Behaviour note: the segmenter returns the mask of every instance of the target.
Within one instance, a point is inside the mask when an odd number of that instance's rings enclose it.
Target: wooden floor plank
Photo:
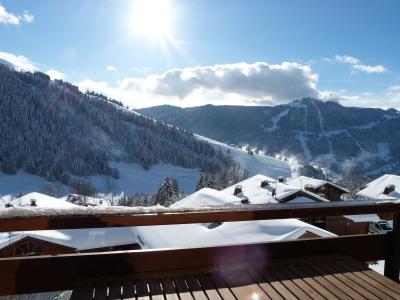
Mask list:
[[[205,274],[200,274],[196,275],[197,279],[199,282],[203,290],[206,294],[209,299],[212,300],[223,300],[215,287],[209,275]]]
[[[284,273],[282,273],[280,269],[278,267],[274,267],[269,269],[270,274],[278,280],[293,294],[297,297],[303,300],[312,300],[312,298],[308,295],[291,280],[286,277]]]
[[[192,295],[195,300],[207,300],[207,297],[201,286],[197,280],[193,275],[188,275],[190,276],[185,276],[185,280],[188,286],[190,291],[191,291]]]
[[[135,289],[136,299],[139,300],[150,300],[150,295],[148,289],[147,282],[143,279],[139,279],[135,280]]]
[[[113,281],[108,284],[109,288],[109,293],[108,300],[120,300],[122,297],[121,286],[122,286],[120,281]]]
[[[259,286],[254,280],[244,272],[240,270],[234,271],[224,272],[224,278],[227,285],[230,289],[237,299],[252,299],[254,298],[259,300],[266,299],[271,299]]]
[[[301,269],[294,265],[291,265],[287,267],[300,278],[301,278],[322,296],[327,299],[338,299],[338,297],[313,278],[314,277],[309,276],[301,270]]]
[[[80,285],[76,286],[72,293],[71,298],[71,300],[72,300],[93,299],[94,291],[94,285],[92,284],[82,284]]]
[[[325,270],[320,268],[319,265],[315,264],[306,264],[306,268],[313,271],[313,272],[317,272],[338,289],[343,291],[345,293],[350,297],[355,300],[364,299],[361,295],[356,292],[356,291],[344,284],[334,276]]]
[[[148,280],[148,283],[150,291],[151,299],[154,300],[164,300],[164,295],[163,290],[161,284],[161,282],[159,278],[153,278]]]
[[[290,268],[290,265],[285,265],[279,268],[281,273],[282,272],[284,276],[292,280],[292,282],[296,284],[300,289],[310,297],[315,300],[324,300],[325,298],[316,290],[305,281],[295,272]]]
[[[312,270],[306,265],[302,264],[295,264],[295,267],[304,273],[308,277],[313,279],[330,292],[338,298],[342,300],[351,300],[352,298],[325,278],[320,274],[319,273]],[[330,299],[329,296],[328,299]]]
[[[343,283],[355,290],[358,293],[367,299],[372,300],[379,300],[379,298],[372,293],[367,290],[363,286],[352,280],[350,274],[345,273],[343,270],[337,271],[330,263],[326,262],[324,264],[320,264],[320,267],[324,269],[330,273],[338,279]]]
[[[350,266],[354,268],[358,268],[364,274],[368,276],[381,284],[387,288],[400,295],[400,289],[400,284],[370,269],[363,263],[353,260],[347,259],[343,261]]]
[[[133,280],[124,280],[122,283],[122,289],[123,299],[126,300],[133,300],[136,298],[135,295],[135,289]]]
[[[179,298],[175,287],[173,281],[170,277],[162,278],[161,277],[162,290],[163,288],[164,295],[166,300],[179,300]]]
[[[104,282],[97,282],[95,286],[95,294],[94,299],[97,300],[107,300],[107,284]]]
[[[279,294],[283,296],[284,299],[295,300],[297,299],[295,295],[288,289],[279,280],[272,276],[268,270],[264,269],[259,272],[259,273]]]
[[[356,269],[352,269],[348,268],[348,266],[344,264],[339,261],[333,261],[330,265],[338,270],[342,270],[346,272],[345,275],[348,274],[348,277],[352,279],[354,281],[361,286],[362,286],[371,293],[381,299],[389,300],[393,299],[390,295],[386,294],[383,290],[379,289],[380,285],[376,282],[360,272],[357,272]],[[364,280],[366,276],[367,280]],[[356,273],[361,273],[359,274]]]
[[[175,284],[175,286],[181,300],[192,300],[194,299],[193,296],[192,296],[184,278],[178,276],[173,279]]]
[[[247,271],[249,275],[254,281],[258,283],[258,284],[271,299],[276,300],[283,300],[282,296],[277,292],[271,284],[272,283],[267,282],[255,269],[251,268],[250,267]]]
[[[210,272],[209,277],[213,283],[218,292],[224,300],[236,300],[236,299],[232,292],[225,282],[222,278],[220,273],[218,273],[214,272],[216,273],[211,273]]]

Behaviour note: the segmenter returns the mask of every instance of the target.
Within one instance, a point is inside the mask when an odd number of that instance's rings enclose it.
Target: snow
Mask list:
[[[46,184],[50,184],[46,179],[35,175],[29,174],[25,172],[20,170],[16,175],[6,175],[0,171],[0,195],[13,194],[19,194],[17,193],[26,194],[31,192],[40,191]],[[59,188],[61,193],[64,194],[68,193],[69,187],[61,184],[62,183],[57,183],[57,188]]]
[[[31,200],[35,200],[36,207],[44,209],[49,208],[61,209],[76,208],[76,205],[72,204],[61,199],[59,199],[35,192],[33,192],[12,200],[4,197],[6,201],[0,201],[0,209],[5,207],[5,204],[8,203],[12,204],[13,206],[24,207],[30,207],[31,203]]]
[[[136,227],[138,238],[144,248],[169,248],[180,247],[184,248],[234,244],[241,243],[250,243],[296,239],[300,237],[307,232],[323,237],[335,236],[334,234],[296,219],[279,219],[277,220],[247,221],[241,222],[225,222],[211,229],[206,226],[209,224],[193,224],[156,226]],[[224,204],[226,208],[234,209],[236,207],[231,204],[236,204],[232,196],[219,192],[211,193],[208,188],[203,191],[201,190],[190,198],[179,201],[174,205],[177,207],[185,206],[189,204],[196,208],[209,207],[220,207]],[[206,196],[201,199],[202,195]]]
[[[122,192],[126,195],[129,195],[137,193],[152,194],[156,191],[159,184],[167,177],[171,177],[176,178],[181,189],[187,194],[192,193],[200,175],[200,171],[197,169],[188,169],[181,167],[165,164],[159,164],[152,166],[147,172],[140,164],[123,163],[111,162],[110,166],[119,170],[120,174],[120,178],[116,180],[102,175],[89,176],[92,185],[94,185],[99,192],[108,192],[107,181],[108,179],[110,182],[110,186],[113,194],[118,194]]]
[[[224,206],[231,205],[240,204],[240,200],[235,196],[227,194],[223,192],[208,188],[204,188],[200,190],[173,204],[172,203],[171,207],[189,207],[212,206]]]
[[[116,180],[106,176],[100,175],[91,176],[83,179],[89,179],[91,184],[96,188],[98,192],[106,193],[110,187],[114,195],[122,192],[126,195],[136,194],[134,193],[154,194],[159,184],[168,176],[176,178],[181,189],[187,194],[193,193],[201,171],[197,169],[188,169],[176,166],[165,164],[159,164],[152,166],[147,172],[140,164],[110,162],[110,166],[119,170],[120,174],[120,178]],[[6,175],[0,171],[0,195],[12,194],[15,195],[19,193],[25,194],[36,191],[40,191],[46,185],[50,185],[56,187],[61,195],[70,194],[71,188],[60,183],[53,183],[49,182],[44,178],[21,171],[14,175]]]
[[[248,171],[250,176],[258,174],[265,174],[265,175],[273,178],[277,178],[280,176],[287,178],[291,177],[292,173],[288,162],[279,160],[275,158],[268,156],[254,153],[253,155],[248,154],[247,151],[234,147],[228,145],[205,137],[199,135],[195,135],[198,139],[209,143],[213,145],[217,149],[221,149],[222,153],[227,153],[228,149],[232,158]]]
[[[366,185],[366,188],[358,192],[357,195],[377,200],[400,200],[400,176],[396,175],[386,174],[382,176],[371,182]],[[383,193],[385,188],[390,185],[395,185],[395,191],[387,195]]]
[[[176,225],[137,227],[137,234],[143,242],[145,248],[202,247],[206,246],[225,245],[241,243],[250,243],[296,239],[300,237],[308,231],[322,237],[329,237],[335,235],[329,232],[295,219],[286,219],[282,220],[268,220],[256,221],[234,222],[226,222],[215,228],[210,229],[200,224]]]
[[[33,231],[0,233],[0,249],[5,247],[17,241],[29,236],[35,238],[62,245],[73,248],[79,251],[84,250],[130,244],[136,243],[136,238],[133,227],[123,227],[119,228],[107,228],[89,229],[67,230],[53,230]]]
[[[291,109],[285,109],[277,115],[273,117],[271,121],[272,121],[272,126],[268,128],[264,128],[265,132],[273,132],[279,129],[278,123],[283,117],[287,116],[290,110]]]
[[[377,222],[381,220],[377,214],[365,214],[363,215],[344,215],[344,217],[351,220],[356,223],[361,222]]]
[[[259,204],[278,203],[288,197],[301,191],[300,188],[285,182],[279,182],[275,179],[259,174],[251,177],[225,189],[222,192],[233,195],[236,186],[241,186],[242,190],[242,193],[238,194],[237,197],[247,197],[250,204]],[[325,201],[327,200],[317,195],[307,191],[302,191],[303,196],[299,195],[300,199],[295,199],[290,201],[292,204],[294,200],[298,203],[312,202],[319,201]],[[267,187],[261,187],[261,182],[266,181],[269,183]],[[276,195],[272,196],[273,189],[275,189]],[[306,197],[305,195],[310,195],[310,197]]]
[[[385,261],[383,260],[379,260],[381,261],[377,261],[376,264],[369,264],[369,268],[377,272],[382,275],[384,275],[384,271]]]

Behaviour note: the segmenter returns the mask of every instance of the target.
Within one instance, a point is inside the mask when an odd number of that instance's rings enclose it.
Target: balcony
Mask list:
[[[299,240],[180,249],[135,250],[3,258],[0,259],[0,295],[10,295],[67,290],[73,290],[72,299],[364,299],[400,299],[399,273],[400,261],[400,204],[391,202],[347,201],[313,204],[290,204],[250,205],[229,209],[221,208],[186,211],[167,210],[162,212],[142,213],[118,213],[98,215],[86,215],[28,216],[0,219],[0,231],[7,231],[92,228],[244,221],[271,219],[298,218],[378,213],[394,213],[393,232],[385,234],[375,234],[306,239]],[[385,277],[369,269],[366,262],[385,260]]]

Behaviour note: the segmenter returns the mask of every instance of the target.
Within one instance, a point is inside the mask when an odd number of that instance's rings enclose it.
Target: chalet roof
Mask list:
[[[366,188],[358,192],[357,195],[377,200],[400,200],[400,176],[396,175],[386,174],[371,182],[366,185]],[[385,188],[390,185],[395,185],[395,191],[387,195],[384,192]]]
[[[330,181],[322,180],[309,177],[305,176],[298,176],[298,177],[288,180],[288,182],[287,183],[298,188],[303,189],[304,189],[305,186],[309,185],[313,187],[314,188],[318,188],[327,185],[331,186],[345,193],[349,193],[349,190],[342,187]]]
[[[257,204],[278,203],[283,202],[290,197],[296,195],[301,198],[299,201],[303,203],[307,202],[324,201],[327,200],[313,193],[306,191],[287,182],[280,182],[264,175],[258,174],[225,189],[222,192],[233,195],[236,186],[241,186],[242,190],[241,194],[237,195],[237,197],[247,197],[250,204]],[[261,182],[266,181],[269,183],[267,187],[261,187]],[[275,188],[276,196],[272,195]]]
[[[296,219],[279,219],[277,220],[247,221],[241,222],[231,222],[207,224],[190,224],[136,227],[138,238],[142,243],[142,247],[147,248],[199,247],[215,245],[224,245],[240,243],[246,243],[284,240],[289,239],[296,239],[309,232],[322,237],[334,236],[334,234],[309,224]],[[238,205],[238,197],[234,196],[232,186],[232,194],[228,191],[217,191],[210,189],[203,189],[175,203],[173,207],[197,207],[227,206]],[[264,190],[250,189],[249,199],[257,199],[258,203],[264,203],[265,199],[270,199],[257,194],[265,191]],[[257,182],[258,186],[266,177],[261,175],[256,175],[245,182],[239,183],[248,188],[248,183]],[[298,199],[304,201],[309,198],[302,197]],[[251,184],[250,187],[255,187],[255,185]]]
[[[124,227],[120,228],[102,228],[90,229],[68,230],[56,230],[34,231],[0,233],[0,249],[1,249],[26,237],[30,237],[43,240],[57,244],[62,245],[79,250],[85,250],[122,245],[132,244],[137,242],[133,227]]]

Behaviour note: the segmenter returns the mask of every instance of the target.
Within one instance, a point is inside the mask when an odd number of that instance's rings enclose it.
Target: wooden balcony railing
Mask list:
[[[157,213],[151,213],[88,215],[70,215],[0,218],[0,232],[34,230],[46,230],[115,227],[199,223],[244,221],[346,215],[378,213],[394,213],[393,231],[386,234],[360,235],[260,243],[185,249],[138,250],[72,254],[51,256],[12,257],[0,259],[0,295],[42,292],[73,289],[77,282],[87,279],[100,277],[105,278],[140,273],[155,273],[176,270],[219,267],[226,265],[250,263],[258,264],[277,259],[285,259],[308,256],[317,256],[333,254],[343,254],[360,261],[368,261],[385,260],[385,276],[397,281],[399,280],[400,258],[400,204],[388,202],[384,203],[369,201],[346,201],[329,203],[307,204],[248,205],[230,210],[222,209],[195,210],[186,212],[172,211]]]

